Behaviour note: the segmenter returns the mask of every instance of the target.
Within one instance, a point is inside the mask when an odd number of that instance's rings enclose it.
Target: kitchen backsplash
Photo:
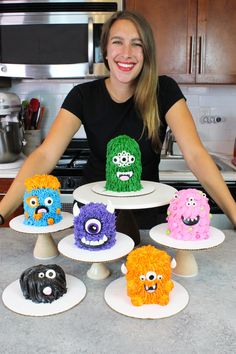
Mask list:
[[[236,131],[236,85],[230,86],[190,86],[182,85],[181,88],[187,100],[188,105],[192,113],[200,136],[202,141],[208,150],[212,152],[222,153],[232,155]],[[37,97],[46,108],[44,119],[42,123],[42,135],[45,136],[61,105],[65,96],[73,86],[86,80],[79,80],[13,80],[11,88],[5,89],[1,89],[2,92],[11,92],[15,93],[23,100]],[[76,137],[86,137],[82,128],[76,135]]]

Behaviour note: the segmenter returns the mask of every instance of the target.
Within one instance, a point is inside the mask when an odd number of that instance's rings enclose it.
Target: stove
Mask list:
[[[90,150],[88,144],[87,139],[78,139],[74,138],[70,143],[61,158],[52,172],[52,176],[53,175],[57,177],[61,184],[61,194],[72,194],[75,188],[79,187],[82,183],[83,169],[87,161],[90,154]]]

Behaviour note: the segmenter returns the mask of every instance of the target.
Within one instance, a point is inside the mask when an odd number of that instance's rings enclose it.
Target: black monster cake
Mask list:
[[[40,264],[27,269],[21,274],[20,279],[20,286],[23,294],[26,299],[29,299],[35,303],[50,303],[58,299],[64,295],[67,291],[66,282],[66,277],[64,272],[62,268],[56,264],[52,264],[44,265]]]

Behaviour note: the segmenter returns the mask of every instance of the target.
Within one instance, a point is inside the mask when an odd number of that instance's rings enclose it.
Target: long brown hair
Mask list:
[[[118,11],[111,16],[103,26],[101,38],[101,49],[104,62],[108,70],[109,70],[108,62],[106,58],[107,54],[107,47],[110,30],[115,21],[122,19],[129,20],[135,25],[142,41],[144,60],[143,67],[139,75],[136,80],[134,95],[135,108],[143,121],[143,134],[145,129],[147,129],[149,139],[151,139],[153,148],[157,151],[160,146],[160,142],[158,133],[160,125],[160,120],[158,110],[157,98],[158,78],[156,59],[156,54],[155,43],[152,30],[149,24],[143,16],[135,12],[127,11]]]

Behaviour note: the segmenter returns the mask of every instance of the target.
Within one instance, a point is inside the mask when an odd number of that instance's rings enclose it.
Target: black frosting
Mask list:
[[[67,291],[65,274],[62,268],[56,264],[52,264],[44,265],[40,264],[27,269],[21,274],[20,279],[20,286],[23,294],[26,299],[29,299],[36,303],[50,303],[64,295]]]

